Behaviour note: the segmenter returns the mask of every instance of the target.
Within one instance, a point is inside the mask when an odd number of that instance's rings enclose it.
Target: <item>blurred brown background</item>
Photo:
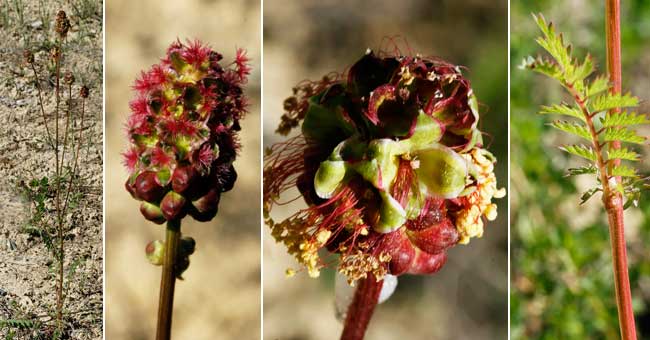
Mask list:
[[[184,222],[182,231],[197,240],[197,251],[191,258],[191,266],[176,285],[173,330],[173,339],[258,339],[260,332],[260,163],[260,96],[260,14],[259,1],[216,1],[204,0],[182,1],[143,1],[111,0],[106,3],[106,160],[105,168],[106,250],[106,339],[151,339],[154,335],[160,273],[160,268],[150,265],[145,259],[144,248],[149,240],[164,238],[164,228],[148,222],[140,215],[137,204],[123,188],[127,174],[121,164],[120,152],[127,146],[123,126],[129,112],[128,103],[132,96],[130,86],[140,71],[159,61],[169,44],[175,39],[198,38],[223,54],[226,63],[234,57],[236,47],[246,48],[252,60],[253,72],[246,87],[252,103],[249,115],[242,122],[242,152],[235,164],[239,177],[234,189],[222,197],[219,215],[210,223]]]
[[[435,55],[469,68],[466,74],[483,106],[481,127],[489,136],[486,141],[499,160],[496,171],[500,187],[507,185],[507,66],[508,48],[507,25],[507,1],[481,1],[423,0],[401,1],[380,0],[363,2],[327,0],[315,1],[300,1],[264,0],[264,145],[269,146],[284,139],[274,133],[282,113],[282,102],[291,92],[291,88],[303,79],[318,79],[330,71],[342,71],[362,56],[367,47],[378,49],[383,37],[399,35],[405,38],[413,51],[426,55]],[[473,239],[468,246],[458,246],[450,251],[448,264],[436,276],[426,277],[402,276],[396,292],[391,299],[379,306],[370,324],[367,339],[377,340],[462,339],[502,339],[507,337],[508,316],[507,197],[499,202],[499,219],[487,225],[483,239]],[[337,339],[342,328],[334,313],[334,270],[325,270],[319,279],[315,280],[302,273],[287,279],[283,273],[287,267],[296,267],[295,261],[287,254],[283,246],[275,243],[266,227],[263,233],[264,338],[270,340]],[[304,205],[300,200],[282,210],[274,209],[276,220]],[[402,44],[402,52],[408,49]]]

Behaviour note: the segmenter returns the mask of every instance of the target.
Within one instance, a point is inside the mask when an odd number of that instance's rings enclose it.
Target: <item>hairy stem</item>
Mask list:
[[[636,340],[635,321],[632,306],[627,261],[626,245],[624,234],[623,200],[621,194],[615,190],[609,193],[604,192],[603,198],[607,211],[615,281],[615,289],[621,335],[623,340]],[[613,93],[621,93],[621,81],[622,77],[621,66],[620,6],[620,0],[606,0],[606,14],[607,66]],[[610,144],[611,148],[616,149],[620,148],[620,142],[616,141]],[[621,160],[615,160],[613,165],[619,165]],[[620,114],[620,109],[616,109],[612,111]],[[621,183],[621,178],[616,178],[617,183]]]
[[[156,340],[169,340],[171,336],[171,331],[174,291],[176,279],[175,268],[178,246],[180,239],[180,221],[173,220],[167,223],[165,248],[165,252],[161,280],[159,300],[158,318],[157,327]]]
[[[374,275],[370,274],[366,279],[361,280],[355,294],[352,302],[348,308],[343,331],[340,340],[363,340],[368,325],[376,307],[383,284],[383,280],[377,281]]]

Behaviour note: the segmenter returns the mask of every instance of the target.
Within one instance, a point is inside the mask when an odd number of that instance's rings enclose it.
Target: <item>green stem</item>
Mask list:
[[[176,279],[175,270],[175,265],[177,254],[178,246],[180,239],[180,231],[181,225],[179,220],[168,221],[166,232],[165,255],[163,265],[160,288],[157,329],[156,340],[169,340],[171,337],[171,330],[173,306],[174,292]]]

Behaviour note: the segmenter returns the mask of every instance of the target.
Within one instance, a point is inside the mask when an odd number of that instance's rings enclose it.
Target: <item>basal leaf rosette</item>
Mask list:
[[[293,127],[301,127],[301,134],[267,150],[264,172],[264,214],[274,238],[285,245],[312,277],[317,277],[322,267],[331,262],[321,257],[321,248],[338,255],[338,270],[351,284],[372,274],[380,281],[386,274],[433,274],[445,264],[447,249],[457,244],[468,244],[471,238],[483,236],[485,220],[495,220],[498,209],[491,199],[505,196],[505,189],[498,189],[494,172],[495,157],[483,147],[482,133],[478,129],[479,113],[477,100],[459,67],[435,58],[384,55],[378,56],[370,50],[348,70],[346,77],[329,75],[317,82],[303,83],[294,88],[294,95],[285,101],[285,115],[277,132],[287,135]],[[282,192],[296,186],[309,207],[278,223],[271,216],[271,209],[279,202]]]
[[[134,198],[142,202],[140,210],[145,218],[159,224],[173,220],[180,220],[188,214],[198,221],[210,221],[217,213],[221,193],[232,189],[237,176],[233,164],[239,148],[238,138],[239,122],[246,112],[247,103],[241,87],[250,71],[244,51],[239,48],[235,61],[227,65],[221,65],[222,55],[197,41],[184,43],[177,41],[168,48],[165,58],[145,72],[135,81],[134,88],[136,95],[130,104],[131,112],[126,125],[130,146],[123,156],[129,175],[125,186]]]

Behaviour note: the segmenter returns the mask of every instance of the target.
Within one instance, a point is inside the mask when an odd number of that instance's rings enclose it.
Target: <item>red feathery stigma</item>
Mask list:
[[[235,61],[237,71],[237,75],[239,76],[240,81],[245,83],[247,77],[250,73],[252,69],[248,63],[250,60],[248,56],[246,55],[247,51],[239,47],[237,50]]]
[[[123,159],[123,164],[129,172],[130,173],[134,172],[138,161],[139,157],[137,150],[135,148],[131,148],[126,151],[122,153]]]
[[[170,163],[172,159],[162,148],[158,147],[153,149],[151,156],[151,161],[154,166],[165,166],[169,164]]]

